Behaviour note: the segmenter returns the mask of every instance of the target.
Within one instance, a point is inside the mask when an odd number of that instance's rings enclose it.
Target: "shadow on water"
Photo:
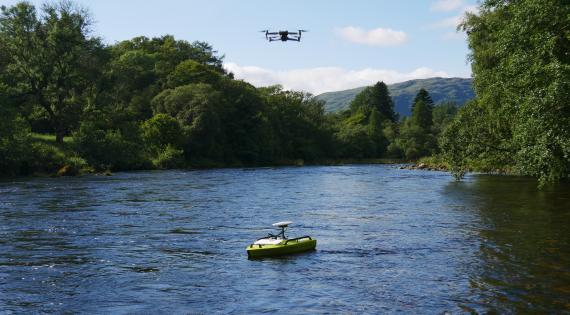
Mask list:
[[[517,313],[524,312],[548,313],[564,310],[570,311],[570,184],[550,185],[539,191],[536,181],[528,178],[479,175],[473,177],[464,182],[454,182],[447,185],[444,191],[448,197],[466,205],[465,210],[478,214],[480,220],[477,233],[480,239],[479,249],[476,254],[477,262],[467,268],[472,293],[465,303],[466,309]]]
[[[282,263],[292,262],[296,260],[297,259],[302,259],[307,258],[312,256],[309,255],[314,255],[317,251],[317,249],[313,249],[315,250],[312,250],[300,253],[291,254],[269,257],[249,257],[248,255],[247,259],[251,261],[259,261],[264,262],[262,261],[271,262],[284,262]]]

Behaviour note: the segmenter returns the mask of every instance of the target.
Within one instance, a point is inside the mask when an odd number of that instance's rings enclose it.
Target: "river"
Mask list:
[[[501,313],[535,312],[539,313],[570,312],[570,185],[562,184],[537,190],[535,180],[517,177],[470,175],[460,183],[444,172],[401,170],[392,165],[339,166],[134,172],[118,173],[111,177],[93,175],[68,178],[21,178],[0,181],[0,313],[185,313],[200,314],[223,313],[246,314],[279,312],[289,314],[328,313],[390,313],[395,312],[433,314],[495,311]],[[276,259],[247,260],[245,248],[252,241],[273,231],[271,222],[293,220],[289,236],[311,235],[318,240],[317,251]]]

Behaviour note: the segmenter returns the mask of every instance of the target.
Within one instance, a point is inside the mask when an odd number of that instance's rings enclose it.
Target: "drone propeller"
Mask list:
[[[299,33],[304,32],[308,32],[308,30],[299,30]]]

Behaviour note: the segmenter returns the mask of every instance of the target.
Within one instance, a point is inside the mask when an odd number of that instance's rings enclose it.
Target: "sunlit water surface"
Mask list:
[[[504,313],[570,311],[570,185],[557,185],[538,191],[534,180],[512,177],[472,176],[457,184],[446,173],[402,170],[394,166],[361,165],[357,166],[211,170],[118,173],[111,177],[45,178],[21,179],[0,182],[0,313],[42,312],[125,313],[280,313],[293,314],[322,313],[387,313],[401,311],[409,313],[476,312],[496,311]],[[248,260],[244,249],[251,241],[273,231],[269,224],[282,220],[294,220],[289,236],[310,235],[318,239],[317,251],[279,259]]]

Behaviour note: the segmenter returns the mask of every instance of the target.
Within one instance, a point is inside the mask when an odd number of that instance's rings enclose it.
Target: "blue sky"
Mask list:
[[[369,0],[342,1],[338,0],[294,0],[286,1],[258,0],[237,1],[223,0],[195,1],[169,0],[158,1],[112,0],[75,0],[90,10],[96,22],[93,33],[110,43],[142,35],[150,37],[171,34],[178,39],[207,41],[225,57],[226,67],[240,78],[259,86],[279,83],[286,87],[316,93],[351,88],[373,83],[380,80],[390,83],[400,82],[410,79],[437,76],[453,77],[470,77],[471,71],[467,59],[468,50],[464,35],[455,31],[455,26],[466,11],[475,11],[475,0],[417,0],[413,1]],[[260,30],[267,29],[275,30],[284,29],[295,30],[300,28],[309,30],[300,42],[267,42]],[[2,1],[2,4],[11,5],[18,1]],[[44,1],[30,1],[40,5]]]

